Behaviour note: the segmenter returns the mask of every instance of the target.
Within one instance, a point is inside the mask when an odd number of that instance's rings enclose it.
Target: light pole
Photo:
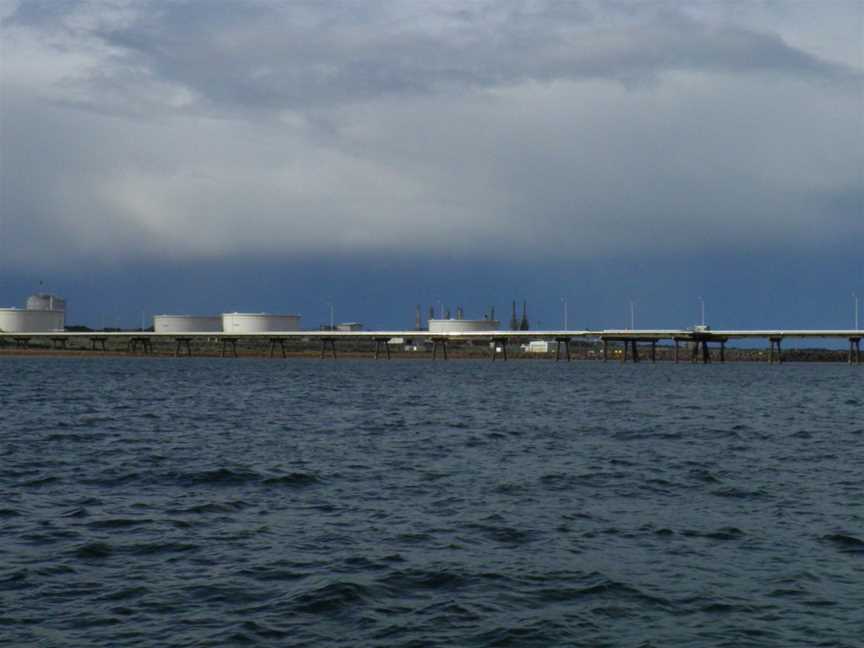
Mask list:
[[[630,330],[635,330],[635,301],[631,299],[629,303],[630,317]]]
[[[853,291],[852,295],[854,303],[854,328],[857,332],[859,329],[859,302],[857,294]]]
[[[566,297],[562,297],[561,299],[563,306],[563,328],[565,331],[568,330],[568,303]]]

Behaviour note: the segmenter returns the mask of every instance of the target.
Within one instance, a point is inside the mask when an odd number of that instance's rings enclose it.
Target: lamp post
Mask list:
[[[701,297],[698,297],[700,303],[701,315],[701,324],[704,328],[706,322],[705,317],[705,303],[703,297],[699,296]]]
[[[853,292],[852,294],[854,306],[854,328],[857,332],[859,329],[859,302],[858,298],[857,293]]]
[[[562,297],[561,299],[563,307],[563,328],[565,331],[568,330],[568,303],[566,297]]]
[[[635,301],[631,299],[629,303],[630,319],[630,330],[635,330]]]

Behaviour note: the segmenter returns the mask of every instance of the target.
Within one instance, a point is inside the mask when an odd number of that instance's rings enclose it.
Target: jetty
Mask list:
[[[193,356],[192,341],[207,341],[221,347],[221,357],[238,357],[237,346],[243,340],[269,341],[269,357],[275,357],[277,352],[285,358],[293,342],[320,343],[320,358],[337,358],[338,344],[350,341],[367,347],[374,358],[391,358],[391,344],[413,342],[429,348],[432,359],[448,360],[448,345],[467,342],[488,343],[492,360],[508,360],[508,345],[541,340],[556,344],[556,360],[571,360],[570,346],[575,340],[602,345],[602,361],[610,360],[610,348],[623,349],[618,355],[621,362],[657,361],[657,346],[663,342],[674,346],[674,362],[686,361],[706,363],[726,361],[726,345],[732,340],[765,340],[769,346],[768,362],[783,363],[783,342],[794,339],[847,340],[849,345],[848,362],[855,365],[861,364],[861,339],[864,333],[861,329],[815,330],[715,330],[698,326],[691,329],[604,329],[600,330],[468,331],[441,333],[419,330],[345,331],[277,331],[238,333],[214,332],[192,332],[174,333],[139,331],[102,331],[0,332],[0,342],[10,343],[19,349],[28,349],[32,340],[47,340],[53,350],[71,349],[72,341],[83,341],[93,351],[105,351],[109,339],[124,345],[128,354],[152,355],[154,341],[173,342],[176,356]]]

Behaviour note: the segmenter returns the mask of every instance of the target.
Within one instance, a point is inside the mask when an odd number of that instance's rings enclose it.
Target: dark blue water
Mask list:
[[[864,370],[843,365],[603,365],[598,363],[248,360],[1,358],[0,363],[0,644],[49,646],[283,646],[860,646],[864,614]]]

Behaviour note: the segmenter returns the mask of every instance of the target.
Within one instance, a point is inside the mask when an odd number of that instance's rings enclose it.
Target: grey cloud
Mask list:
[[[0,137],[3,148],[0,256],[19,264],[64,263],[77,258],[208,257],[429,251],[441,255],[577,257],[731,247],[847,246],[864,235],[860,204],[864,149],[860,124],[861,74],[793,47],[771,32],[700,21],[662,5],[591,3],[402,3],[116,2],[107,3],[25,3],[4,21]]]
[[[106,96],[127,96],[132,103],[138,95],[127,87],[154,80],[178,84],[197,94],[200,110],[312,110],[390,95],[430,94],[448,87],[479,89],[531,81],[609,79],[635,84],[675,70],[707,70],[744,73],[769,73],[831,80],[856,79],[859,72],[820,59],[785,43],[779,36],[730,26],[709,26],[667,7],[650,5],[543,2],[495,2],[446,4],[428,3],[291,3],[188,1],[157,1],[125,5],[128,20],[73,20],[67,3],[25,4],[7,23],[68,30],[106,44],[116,52],[97,72],[78,81],[86,86],[95,105]]]

